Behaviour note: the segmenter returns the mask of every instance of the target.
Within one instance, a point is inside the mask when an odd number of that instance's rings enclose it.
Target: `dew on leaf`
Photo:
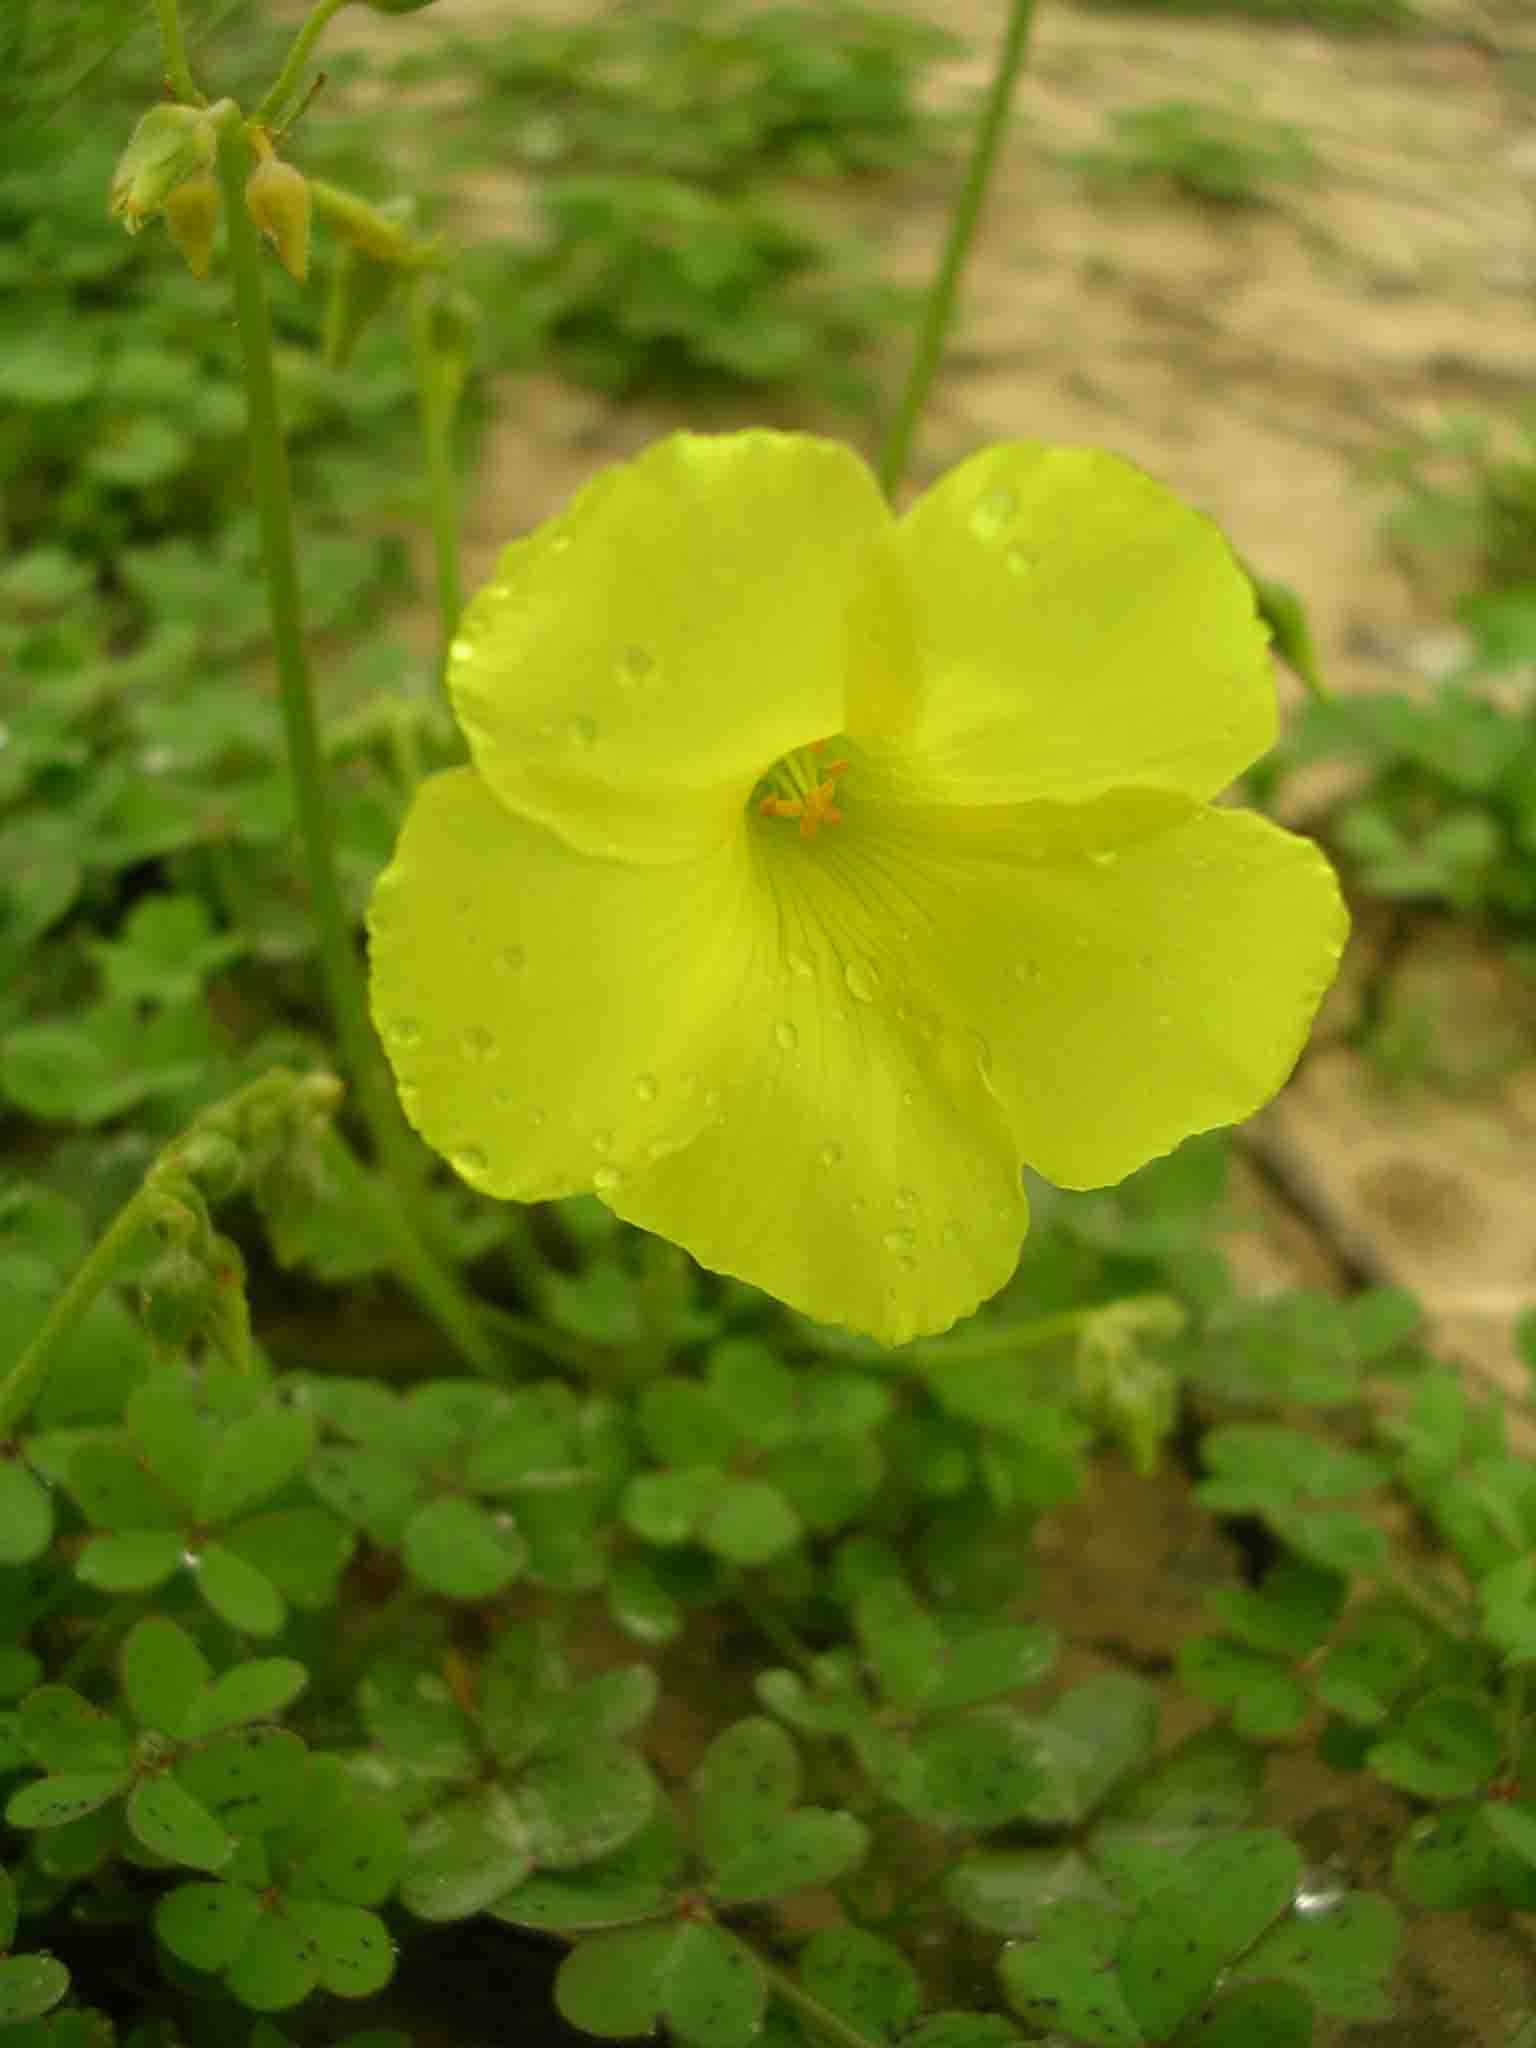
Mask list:
[[[989,541],[996,538],[1017,512],[1018,504],[1015,492],[1007,484],[999,484],[987,490],[976,501],[969,516],[969,524],[972,532],[978,539]]]
[[[615,660],[615,676],[620,688],[632,688],[643,685],[651,680],[656,666],[654,658],[646,649],[636,644],[630,644],[621,649]]]
[[[871,960],[853,959],[845,964],[844,977],[850,993],[858,1000],[865,1003],[872,1003],[876,1000],[880,976],[878,968]]]

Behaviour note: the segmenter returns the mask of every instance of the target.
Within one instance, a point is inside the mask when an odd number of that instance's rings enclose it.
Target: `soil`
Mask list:
[[[1247,562],[1302,594],[1332,689],[1424,688],[1456,660],[1449,570],[1399,560],[1382,539],[1382,497],[1363,480],[1371,456],[1460,410],[1509,421],[1536,383],[1536,22],[1525,1],[1443,0],[1435,33],[1345,39],[1302,29],[1041,7],[1031,59],[965,285],[961,314],[914,452],[913,488],[980,444],[1018,435],[1108,445],[1147,466],[1217,518]],[[1239,1273],[1254,1290],[1384,1281],[1423,1299],[1435,1343],[1478,1380],[1524,1395],[1510,1324],[1535,1298],[1536,988],[1474,933],[1429,925],[1402,932],[1363,914],[1340,982],[1292,1085],[1243,1135],[1237,1190],[1249,1224],[1229,1246]],[[1151,1484],[1102,1472],[1095,1497],[1055,1521],[1041,1560],[1080,1653],[1157,1671],[1201,1624],[1199,1589],[1237,1569],[1176,1476]],[[533,375],[505,382],[465,527],[465,581],[473,588],[504,541],[550,513],[594,471],[677,424],[799,423],[848,434],[848,423],[799,406],[624,404]],[[1176,98],[1237,106],[1303,128],[1318,161],[1315,177],[1250,210],[1202,206],[1164,190],[1105,198],[1052,156],[1101,141],[1112,110]],[[1536,1956],[1530,1919],[1442,1913],[1415,1922],[1393,2022],[1326,2033],[1334,2048],[1496,2048],[1536,2012]],[[1361,1882],[1381,1877],[1380,1844],[1402,1829],[1403,1808],[1384,1788],[1335,1777],[1298,1750],[1275,1757],[1273,1816]],[[877,244],[887,275],[918,285],[932,273],[959,172],[952,160],[858,188],[836,207]],[[1004,0],[912,0],[971,47],[933,77],[936,102],[962,105],[984,88],[1003,25]],[[351,9],[331,33],[400,52],[449,29],[490,33],[510,12],[500,0],[442,0],[427,13],[388,20]],[[1387,1071],[1356,1044],[1363,1003],[1423,1019],[1430,1075]],[[465,239],[526,219],[526,187],[515,172],[491,167],[463,192]],[[602,11],[586,0],[538,9],[571,17]],[[880,373],[894,391],[904,362],[894,346]]]

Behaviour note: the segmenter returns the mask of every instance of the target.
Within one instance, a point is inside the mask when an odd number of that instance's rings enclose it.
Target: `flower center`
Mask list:
[[[830,742],[823,739],[784,757],[764,780],[771,793],[762,798],[758,807],[761,816],[798,819],[801,838],[812,839],[823,824],[834,825],[842,822],[842,812],[835,806],[837,778],[849,768],[849,761],[841,758],[826,762],[819,758]]]

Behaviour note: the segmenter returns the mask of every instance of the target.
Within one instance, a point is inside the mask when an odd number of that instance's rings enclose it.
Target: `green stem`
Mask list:
[[[178,0],[154,0],[162,45],[164,77],[178,101],[198,106],[206,105],[206,100],[193,81],[187,59],[179,14]]]
[[[1006,1363],[1022,1351],[1034,1349],[1072,1335],[1104,1314],[1106,1305],[1101,1303],[1086,1307],[1062,1311],[1027,1322],[975,1329],[937,1342],[920,1340],[909,1346],[903,1358],[923,1369],[940,1372],[949,1364]]]
[[[339,1135],[330,1131],[322,1141],[327,1160],[335,1172],[346,1206],[367,1212],[388,1241],[395,1269],[403,1284],[453,1342],[464,1361],[485,1376],[498,1376],[497,1349],[478,1316],[474,1303],[422,1242],[406,1217],[396,1193],[368,1176]]]
[[[879,466],[880,483],[888,496],[894,496],[905,474],[913,433],[939,362],[956,299],[958,285],[999,150],[1034,11],[1034,0],[1010,0],[1010,11],[988,97],[974,136],[970,160],[952,218],[942,262],[928,294],[922,325],[897,411],[886,438]]]
[[[224,196],[231,272],[245,373],[254,493],[262,538],[281,705],[305,872],[325,987],[347,1077],[398,1204],[420,1184],[419,1162],[413,1139],[399,1111],[368,1016],[363,975],[336,878],[330,818],[304,638],[286,452],[277,404],[262,254],[254,226],[243,204],[249,154],[239,109],[227,101],[216,116],[219,174]],[[390,1234],[404,1260],[403,1246],[412,1245],[402,1273],[419,1293],[428,1269],[434,1312],[466,1358],[482,1370],[486,1351],[471,1304],[402,1211],[393,1217]],[[456,1305],[446,1323],[443,1308],[451,1299]]]
[[[880,2048],[878,2043],[801,1987],[787,1972],[768,1962],[759,1953],[756,1958],[773,1992],[787,2005],[817,2034],[837,2048]]]
[[[128,1201],[54,1303],[38,1331],[0,1385],[0,1443],[12,1435],[46,1380],[53,1361],[105,1286],[110,1282],[142,1231],[149,1226],[166,1197],[157,1189],[145,1185]]]
[[[350,0],[319,0],[297,34],[275,83],[255,111],[254,120],[267,128],[281,128],[290,100],[296,96],[301,84],[303,71],[315,44],[331,19]]]
[[[432,341],[430,288],[419,274],[408,281],[409,324],[417,385],[418,407],[434,554],[439,628],[439,681],[445,675],[448,652],[462,608],[458,546],[458,494],[452,450],[452,408],[443,402],[444,394],[436,369]]]

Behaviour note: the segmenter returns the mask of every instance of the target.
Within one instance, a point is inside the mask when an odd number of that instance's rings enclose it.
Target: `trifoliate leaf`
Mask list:
[[[527,1546],[512,1516],[504,1512],[491,1513],[463,1496],[442,1496],[416,1511],[406,1524],[401,1549],[411,1575],[425,1588],[465,1602],[490,1598],[521,1577],[527,1563]]]
[[[922,1995],[918,1978],[902,1952],[891,1943],[853,1926],[823,1929],[809,1940],[798,1959],[797,1974],[804,1989],[872,2041],[893,2040],[908,2033],[921,2007]]]
[[[767,1987],[754,1955],[725,1930],[703,1923],[685,1921],[602,1933],[583,1941],[567,1956],[555,1981],[556,2006],[569,2023],[599,2037],[619,2039],[651,2031],[658,2019],[665,2021],[672,2036],[688,2048],[746,2048],[761,2024]]]
[[[179,1735],[194,1704],[199,1700],[212,1669],[195,1642],[184,1630],[164,1616],[149,1616],[135,1625],[124,1642],[120,1662],[125,1697],[140,1725],[166,1736]]]
[[[798,1797],[801,1780],[799,1759],[792,1741],[778,1724],[756,1716],[733,1724],[716,1736],[694,1773],[692,1783],[696,1829],[700,1848],[711,1864],[722,1864],[759,1840],[778,1823]]]
[[[0,1461],[0,1567],[25,1563],[41,1555],[46,1550],[51,1539],[53,1523],[52,1504],[47,1491],[25,1465],[16,1461]]]
[[[213,1882],[185,1884],[161,1897],[155,1911],[155,1929],[161,1941],[176,1957],[198,1970],[213,1972],[226,1969],[243,1949],[262,1910],[258,1894],[244,1885]]]
[[[263,1636],[277,1633],[286,1618],[284,1603],[272,1581],[224,1544],[211,1540],[196,1554],[195,1575],[200,1592],[211,1608],[233,1628],[244,1634]]]
[[[208,1808],[173,1776],[163,1773],[141,1778],[130,1793],[127,1805],[127,1824],[138,1841],[159,1856],[200,1869],[217,1870],[228,1862],[234,1851],[235,1839],[220,1825]]]
[[[270,1727],[254,1727],[226,1734],[184,1754],[176,1766],[176,1776],[224,1827],[237,1836],[260,1834],[287,1823],[300,1799],[306,1753],[302,1739],[291,1731]]]

